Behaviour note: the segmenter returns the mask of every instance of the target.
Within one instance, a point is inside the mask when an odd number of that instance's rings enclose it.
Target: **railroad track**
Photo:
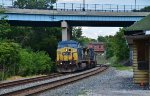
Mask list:
[[[33,86],[26,88],[22,89],[7,93],[2,94],[0,95],[7,96],[19,96],[30,95],[34,95],[42,92],[46,90],[54,88],[70,83],[74,82],[81,79],[86,78],[88,77],[99,73],[102,72],[108,68],[108,66],[103,66],[101,67],[93,68],[93,69],[82,72],[69,75],[64,76],[60,76],[58,79],[56,76],[56,80],[51,80],[53,81],[42,84],[34,86]]]
[[[0,89],[3,88],[7,88],[17,86],[24,84],[30,83],[33,82],[40,81],[53,78],[56,77],[61,76],[64,74],[54,73],[53,74],[45,76],[36,77],[27,79],[18,80],[10,82],[0,83]]]

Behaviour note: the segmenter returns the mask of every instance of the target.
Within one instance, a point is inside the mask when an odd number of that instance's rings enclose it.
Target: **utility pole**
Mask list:
[[[2,0],[2,7],[4,7],[4,1]]]
[[[83,0],[83,9],[81,10],[85,11],[85,0]]]
[[[12,6],[14,6],[14,0],[12,0]]]
[[[136,9],[136,0],[135,1],[135,11]]]

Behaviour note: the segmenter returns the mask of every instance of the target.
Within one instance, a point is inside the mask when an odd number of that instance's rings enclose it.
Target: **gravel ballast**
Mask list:
[[[32,83],[34,82],[25,84],[22,85],[22,84],[18,86],[15,86],[7,88],[0,88],[0,95],[3,95],[7,93],[19,90],[31,87],[43,84],[48,83],[53,83],[53,82],[61,79],[65,79],[73,76],[77,76],[81,74],[85,74],[84,73],[93,71],[99,69],[99,67],[98,67],[88,70],[76,73],[63,76],[57,77],[51,79],[41,80],[43,81],[39,81]]]
[[[43,93],[37,95],[40,96],[150,96],[150,90],[143,88],[138,85],[134,84],[132,78],[133,80],[133,72],[131,71],[126,71],[128,70],[122,71],[117,70],[114,68],[109,68],[104,72],[94,76],[92,76],[88,78],[75,82],[71,84],[65,85],[67,86],[62,86],[58,88],[51,90],[49,90]]]

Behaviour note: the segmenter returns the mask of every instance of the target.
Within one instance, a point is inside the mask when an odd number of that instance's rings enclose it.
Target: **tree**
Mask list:
[[[74,27],[72,30],[72,36],[73,40],[77,40],[81,38],[82,36],[82,28],[80,27]]]
[[[113,36],[106,36],[105,39],[105,43],[104,41],[106,53],[106,58],[110,58],[114,56],[114,46],[113,48],[114,44],[114,40]]]
[[[150,12],[150,6],[146,6],[148,7],[145,7],[139,10],[142,12]]]
[[[106,36],[104,37],[100,36],[98,37],[98,41],[103,41],[105,45],[106,53],[106,58],[110,58],[115,57],[116,61],[115,59],[115,62],[119,62],[125,60],[127,60],[129,57],[129,50],[126,40],[124,36],[124,28],[118,30],[120,31],[118,32],[113,36]]]
[[[33,51],[46,51],[52,59],[54,61],[55,61],[56,55],[57,44],[60,40],[61,42],[61,28],[54,28],[42,27],[36,28],[38,27],[11,27],[12,32],[10,32],[8,36],[5,35],[5,39],[7,37],[7,39],[13,40],[18,43],[24,48],[30,47]]]
[[[18,0],[14,2],[14,7],[18,8],[22,8],[23,10],[23,8],[32,9],[49,9],[47,8],[53,9],[53,5],[52,4],[56,3],[57,0]]]
[[[124,32],[125,30],[124,29],[120,29],[119,32],[118,31],[114,37],[114,53],[116,56],[118,61],[125,60],[129,58],[129,48],[127,44],[126,40],[124,36]]]
[[[0,18],[0,38],[2,39],[6,39],[9,35],[10,32],[11,34],[11,29],[9,24],[7,23],[6,16],[4,16]],[[0,10],[0,14],[4,13],[6,11],[1,9]]]
[[[61,42],[61,28],[44,28],[40,27],[42,28],[37,28],[33,27],[31,32],[30,35],[29,39],[26,43],[26,46],[30,46],[34,51],[46,51],[52,59],[54,62],[56,57],[57,44],[60,40]]]
[[[98,40],[97,38],[98,42],[105,42],[105,40],[106,42],[105,37],[101,36],[98,36]]]
[[[26,7],[27,1],[28,0],[18,0],[14,2],[14,7],[18,8],[22,8],[22,9]]]
[[[5,17],[4,16],[0,22],[0,79],[5,79],[10,76],[17,75],[25,76],[30,75],[43,74],[47,74],[53,71],[55,71],[55,66],[52,60],[55,61],[56,55],[57,44],[61,39],[61,28],[49,28],[43,27],[39,28],[31,27],[18,27],[10,26],[5,19]],[[0,11],[0,12],[4,13],[1,11]],[[51,56],[52,58],[52,59],[50,58]]]
[[[0,44],[0,66],[2,66],[3,72],[4,72],[2,78],[2,79],[8,77],[6,76],[15,75],[16,71],[15,67],[17,64],[19,60],[19,52],[20,46],[18,44],[8,41],[1,41]]]
[[[74,40],[80,43],[80,45],[87,47],[87,45],[91,42],[96,42],[96,40],[94,39],[89,38],[85,36],[82,36],[82,28],[80,27],[74,27],[72,31],[72,36],[73,40]]]

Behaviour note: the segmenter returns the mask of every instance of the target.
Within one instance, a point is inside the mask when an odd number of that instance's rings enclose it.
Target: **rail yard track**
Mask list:
[[[56,77],[52,77],[53,80],[49,81],[51,82],[48,82],[41,84],[33,86],[32,86],[18,90],[17,90],[10,92],[8,92],[0,95],[7,96],[19,96],[30,95],[34,95],[40,93],[49,89],[55,88],[59,86],[65,85],[66,84],[71,83],[78,80],[94,75],[99,73],[102,72],[108,68],[108,66],[100,66],[102,67],[97,67],[86,71],[72,74],[65,75],[65,76],[61,74],[60,76],[57,75]],[[39,80],[45,80],[42,78],[39,79],[34,81],[35,82]],[[14,84],[16,86],[18,86],[15,82]],[[8,86],[10,85],[9,84],[7,85],[4,87]],[[33,80],[29,81],[31,83],[32,81]],[[11,85],[10,86],[13,86],[13,84]],[[27,81],[26,83],[28,83]],[[1,88],[3,88],[2,86]]]
[[[17,86],[23,84],[25,84],[33,82],[40,81],[53,78],[56,77],[61,76],[64,74],[55,73],[47,76],[43,76],[31,78],[27,79],[17,80],[10,82],[0,83],[0,89],[3,88],[7,88]]]

